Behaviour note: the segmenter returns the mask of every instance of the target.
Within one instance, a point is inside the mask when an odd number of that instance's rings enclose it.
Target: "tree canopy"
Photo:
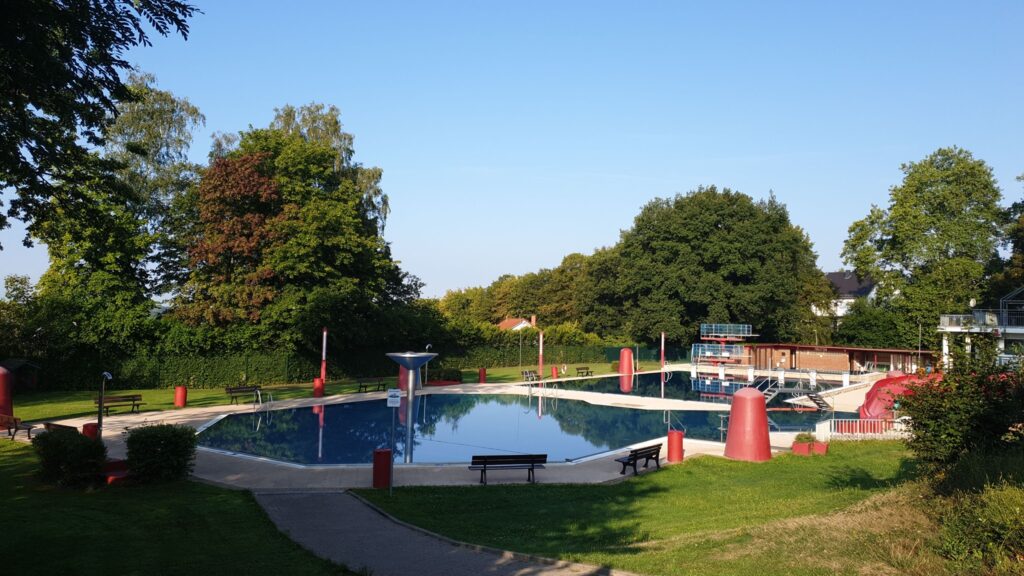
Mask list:
[[[0,214],[0,228],[8,226],[8,217],[26,221],[30,234],[34,234],[38,222],[54,216],[58,202],[66,212],[78,204],[76,211],[83,215],[95,192],[83,189],[101,174],[110,170],[112,165],[89,150],[103,143],[104,130],[118,112],[117,103],[127,101],[134,97],[119,75],[130,68],[123,54],[132,47],[150,44],[145,25],[165,36],[173,31],[188,38],[188,20],[197,8],[180,0],[15,0],[4,3],[4,16],[0,21],[0,108],[0,190],[11,187],[17,192],[4,214]]]
[[[916,346],[920,326],[927,327],[928,344],[934,343],[934,330],[940,314],[961,312],[969,308],[970,299],[982,296],[988,277],[999,264],[997,249],[1004,215],[999,205],[1001,194],[989,167],[966,150],[954,147],[939,149],[921,161],[904,164],[901,168],[904,174],[903,182],[891,189],[888,209],[872,207],[867,217],[852,224],[842,252],[845,261],[853,266],[859,277],[869,276],[877,281],[882,305],[891,307],[897,314],[897,329],[901,346]]]

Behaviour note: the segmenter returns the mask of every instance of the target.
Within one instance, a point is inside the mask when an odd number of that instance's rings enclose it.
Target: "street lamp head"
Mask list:
[[[425,348],[425,350],[429,351],[432,347],[432,344],[428,343]]]
[[[113,379],[113,377],[110,373],[106,371],[102,373],[102,376],[104,380],[108,381]]]

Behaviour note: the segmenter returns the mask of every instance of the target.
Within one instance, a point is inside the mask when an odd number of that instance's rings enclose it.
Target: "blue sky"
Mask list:
[[[347,130],[355,135],[357,161],[384,168],[383,186],[393,206],[385,234],[404,269],[426,281],[425,296],[441,296],[447,289],[488,284],[504,272],[518,274],[556,266],[565,255],[614,244],[646,202],[714,183],[763,199],[772,191],[811,238],[824,271],[837,269],[848,226],[875,204],[886,205],[889,187],[901,181],[900,164],[921,159],[937,148],[958,144],[992,166],[1008,203],[1021,199],[1024,186],[1013,178],[1024,171],[1024,42],[1024,2],[503,2],[275,2],[194,0],[205,13],[193,18],[191,39],[166,38],[128,55],[139,68],[157,75],[160,87],[190,99],[207,116],[207,126],[196,134],[192,158],[205,160],[211,132],[267,125],[276,106],[316,101],[338,105]],[[21,228],[0,232],[0,272],[38,275],[46,268],[45,252],[20,248]]]

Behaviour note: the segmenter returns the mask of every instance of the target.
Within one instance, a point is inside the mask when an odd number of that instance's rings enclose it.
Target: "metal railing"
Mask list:
[[[701,338],[723,337],[726,338],[747,338],[752,336],[752,326],[748,324],[717,324],[712,323],[708,324],[701,324],[700,329]]]
[[[733,394],[742,388],[747,387],[745,383],[726,381],[715,379],[698,379],[692,381],[692,390],[696,392],[700,392],[722,394]]]
[[[745,347],[740,345],[724,345],[713,343],[694,343],[691,349],[691,362],[696,363],[706,361],[744,360],[749,358]]]
[[[820,423],[816,432],[820,435],[824,434],[833,439],[904,439],[908,434],[907,426],[903,421],[888,419],[831,419]]]
[[[939,326],[944,328],[997,327],[1024,327],[1024,310],[974,309],[971,314],[954,314],[940,315],[940,321]]]

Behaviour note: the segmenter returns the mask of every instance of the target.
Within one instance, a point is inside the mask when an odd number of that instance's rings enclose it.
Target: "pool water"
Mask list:
[[[665,411],[593,405],[582,401],[509,395],[462,395],[435,394],[416,397],[412,460],[416,463],[467,463],[473,454],[548,454],[549,461],[570,461],[660,437],[666,434]],[[283,410],[228,415],[199,434],[199,446],[299,464],[355,464],[372,462],[373,450],[390,446],[392,413],[383,400],[366,401]],[[721,412],[675,411],[670,416],[675,428],[685,428],[687,437],[720,441]],[[396,462],[402,462],[407,448],[405,422],[395,419]],[[819,415],[794,415],[805,420],[805,426],[811,428]]]

